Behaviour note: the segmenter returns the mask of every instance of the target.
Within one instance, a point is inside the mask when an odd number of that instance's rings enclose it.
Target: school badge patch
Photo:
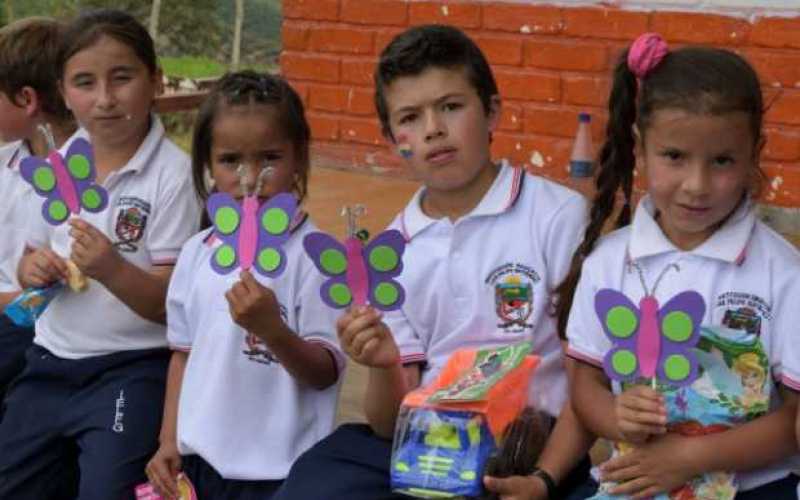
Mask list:
[[[114,233],[118,239],[114,244],[115,247],[124,252],[134,252],[138,250],[136,243],[142,239],[146,227],[147,221],[150,211],[150,204],[138,198],[130,197],[124,197],[119,200]]]
[[[772,310],[770,305],[761,297],[751,294],[739,292],[726,292],[718,296],[716,303],[717,314],[721,315],[721,325],[734,330],[740,330],[753,335],[760,336],[762,329],[763,320],[772,320]]]
[[[509,333],[518,333],[532,328],[532,324],[527,321],[533,312],[533,287],[541,278],[531,267],[518,263],[504,265],[491,272],[485,283],[492,285],[494,290],[495,311],[499,320],[498,327]]]

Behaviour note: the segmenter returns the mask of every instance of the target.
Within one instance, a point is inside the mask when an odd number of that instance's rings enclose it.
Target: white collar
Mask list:
[[[150,114],[150,127],[146,136],[133,155],[126,164],[111,174],[117,176],[126,173],[139,173],[148,167],[151,163],[165,137],[165,130],[161,120],[154,114]],[[65,142],[61,149],[61,154],[66,154],[70,144],[75,139],[80,137],[91,141],[87,131],[81,127]]]
[[[738,264],[742,262],[756,219],[749,198],[740,203],[728,220],[703,243],[687,253]],[[654,218],[655,208],[649,195],[645,195],[641,200],[634,215],[628,249],[629,257],[634,261],[644,257],[675,251],[680,251],[666,236]]]
[[[504,212],[514,205],[520,193],[525,171],[521,168],[511,166],[507,161],[502,160],[499,170],[492,184],[476,207],[462,218],[492,215],[496,215]],[[437,221],[424,213],[421,207],[421,201],[425,191],[425,186],[417,191],[401,214],[401,229],[407,241],[426,228]]]
[[[26,140],[19,140],[13,153],[9,158],[7,162],[3,167],[13,170],[18,170],[18,167],[21,161],[27,157],[31,156],[32,152],[28,146]]]

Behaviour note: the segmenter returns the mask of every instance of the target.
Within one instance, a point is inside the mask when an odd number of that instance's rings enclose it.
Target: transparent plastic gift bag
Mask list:
[[[461,350],[454,353],[434,382],[407,395],[400,409],[394,435],[391,469],[391,484],[393,491],[420,498],[448,498],[462,496],[476,496],[482,493],[482,475],[487,462],[497,450],[498,442],[507,426],[521,413],[526,404],[534,370],[540,361],[539,357],[530,355],[531,343],[524,342],[504,347],[475,350]]]

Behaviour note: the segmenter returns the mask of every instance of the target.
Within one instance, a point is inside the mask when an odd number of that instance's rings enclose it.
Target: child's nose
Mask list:
[[[434,111],[429,111],[425,113],[425,135],[426,141],[445,136],[446,134],[446,128],[444,122],[439,114]]]
[[[116,97],[113,92],[109,85],[103,84],[98,85],[98,97],[97,101],[99,106],[106,108],[113,107],[116,103]]]
[[[710,187],[710,167],[697,162],[697,163],[690,165],[684,184],[684,189],[691,194],[697,196],[707,194]]]

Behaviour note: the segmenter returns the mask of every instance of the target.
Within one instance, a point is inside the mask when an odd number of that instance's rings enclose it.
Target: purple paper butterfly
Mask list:
[[[695,380],[698,374],[698,364],[690,349],[698,343],[700,335],[700,325],[705,313],[705,302],[699,292],[687,291],[677,294],[662,307],[651,294],[645,294],[637,307],[627,296],[616,290],[602,289],[595,295],[595,309],[607,337],[611,340],[613,347],[606,355],[603,362],[605,373],[613,380],[628,382],[641,378],[657,378],[675,386],[687,386]]]
[[[211,266],[218,274],[227,274],[237,268],[247,270],[253,267],[262,275],[269,277],[275,277],[281,274],[286,264],[286,255],[281,247],[289,237],[291,226],[297,207],[297,202],[293,195],[286,193],[277,194],[259,207],[257,196],[246,196],[240,204],[227,193],[216,193],[209,197],[207,204],[207,212],[214,226],[215,235],[223,242],[215,251],[211,259]]]
[[[95,183],[96,175],[92,148],[89,142],[82,138],[77,138],[70,145],[65,159],[54,149],[46,159],[32,156],[21,161],[20,170],[23,178],[32,185],[37,193],[47,199],[42,207],[42,214],[46,221],[53,225],[59,225],[68,219],[71,214],[78,215],[82,209],[92,212],[101,212],[108,203],[107,191]]]
[[[379,310],[388,311],[398,309],[402,306],[405,296],[402,286],[394,279],[402,272],[402,258],[405,248],[405,239],[398,230],[387,230],[380,234],[365,246],[362,240],[354,235],[347,238],[344,245],[328,234],[318,232],[307,235],[304,239],[304,248],[321,273],[329,278],[320,289],[321,298],[329,306],[335,308],[344,308],[351,304],[362,305],[368,303]]]

